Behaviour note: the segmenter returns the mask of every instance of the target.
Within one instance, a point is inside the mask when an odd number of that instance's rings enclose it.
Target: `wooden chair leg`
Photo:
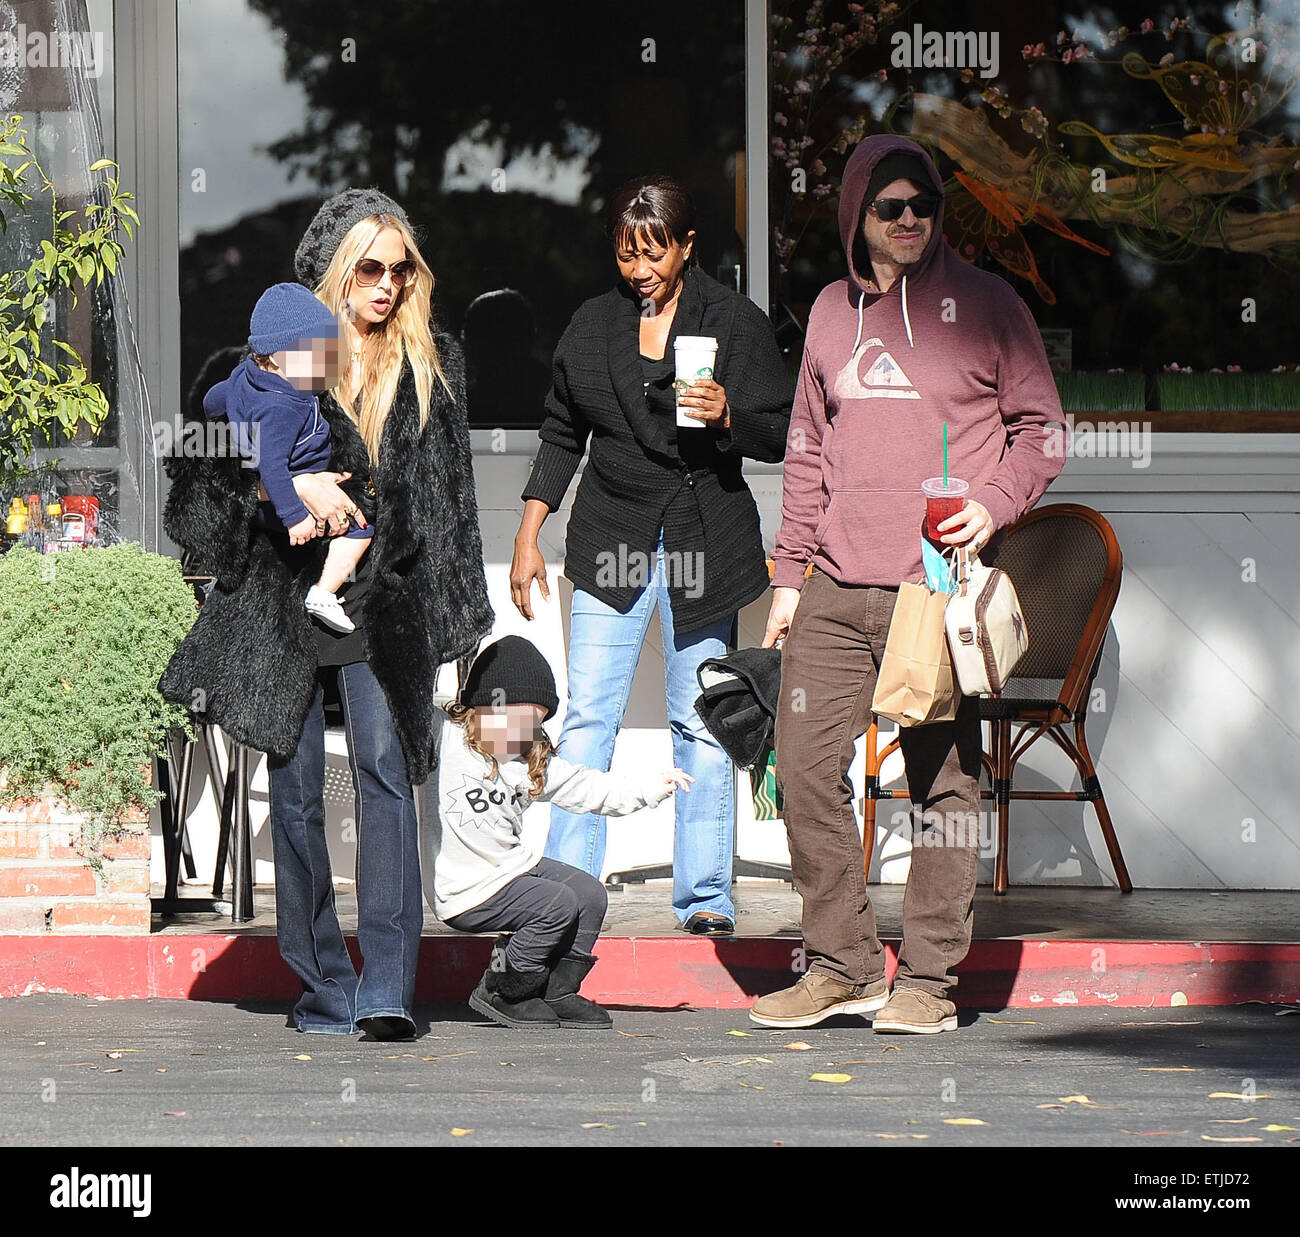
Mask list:
[[[1086,743],[1084,722],[1076,720],[1074,724],[1075,734],[1075,744],[1082,759],[1086,773],[1083,779],[1083,788],[1086,793],[1096,793],[1092,801],[1112,863],[1120,890],[1125,893],[1132,892],[1132,885],[1104,798],[1094,764]]]
[[[997,842],[994,877],[994,894],[1000,896],[1005,895],[1009,884],[1008,871],[1009,821],[1011,769],[1011,754],[1012,740],[1010,719],[1003,718],[992,722],[994,741],[994,778],[993,787],[998,817]]]

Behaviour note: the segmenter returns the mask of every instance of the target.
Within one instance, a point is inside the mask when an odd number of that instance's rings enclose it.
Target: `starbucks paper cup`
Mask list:
[[[704,428],[704,423],[684,411],[680,403],[680,399],[692,382],[698,379],[713,377],[717,348],[717,338],[711,337],[681,336],[674,340],[675,362],[675,377],[674,386],[676,405],[676,423],[678,427],[699,429]]]

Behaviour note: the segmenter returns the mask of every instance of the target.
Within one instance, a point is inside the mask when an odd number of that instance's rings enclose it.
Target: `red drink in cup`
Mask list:
[[[967,499],[969,486],[966,481],[950,477],[946,481],[940,477],[923,480],[921,487],[926,500],[926,535],[932,540],[939,542],[941,535],[937,526],[951,517],[960,513]]]

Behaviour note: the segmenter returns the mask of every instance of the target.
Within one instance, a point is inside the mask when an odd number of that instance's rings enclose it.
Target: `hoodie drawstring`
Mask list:
[[[907,305],[907,276],[903,275],[901,283],[901,300],[903,319],[910,348],[914,348],[914,340]],[[865,293],[860,291],[858,302],[858,323],[851,355],[856,355],[858,347],[862,337]]]

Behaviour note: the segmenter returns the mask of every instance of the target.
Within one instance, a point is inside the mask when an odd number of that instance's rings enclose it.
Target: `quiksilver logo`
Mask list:
[[[127,1174],[91,1173],[82,1174],[77,1166],[73,1166],[67,1174],[55,1174],[50,1180],[51,1187],[50,1204],[52,1208],[129,1209],[134,1217],[143,1218],[151,1215],[151,1175],[138,1173]]]

